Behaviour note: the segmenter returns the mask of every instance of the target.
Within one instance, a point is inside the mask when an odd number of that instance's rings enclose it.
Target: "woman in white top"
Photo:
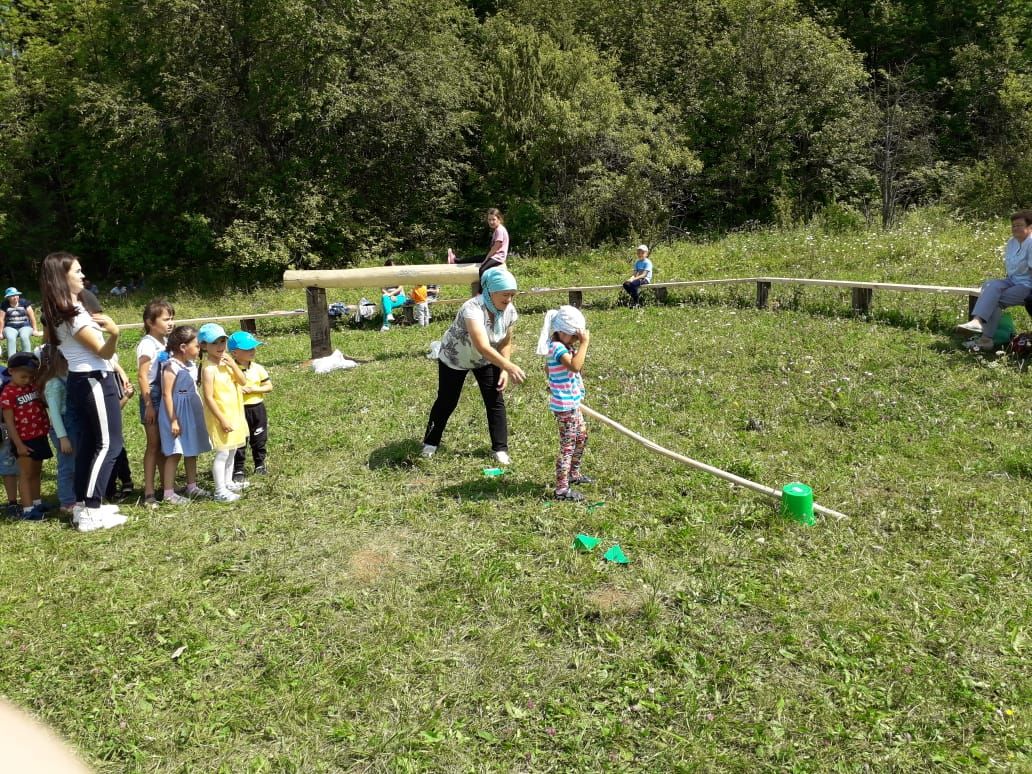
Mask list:
[[[68,362],[67,397],[68,408],[75,413],[80,429],[75,456],[74,483],[76,502],[73,512],[73,523],[82,532],[121,525],[127,520],[114,505],[102,505],[101,500],[116,460],[123,447],[122,418],[116,382],[117,376],[110,361],[115,354],[120,331],[109,315],[89,314],[78,299],[84,284],[84,275],[78,258],[66,252],[55,252],[45,257],[41,271],[42,303],[49,342],[56,344]]]
[[[505,266],[509,248],[509,237],[508,232],[504,225],[504,219],[500,211],[496,208],[488,208],[485,218],[487,225],[492,231],[491,244],[485,257],[481,259],[476,257],[468,258],[457,258],[451,248],[448,249],[448,263],[475,263],[480,262],[479,273],[481,277],[489,269],[501,266]]]
[[[516,291],[516,279],[505,268],[495,268],[482,275],[483,292],[464,303],[442,339],[438,357],[439,386],[436,400],[431,410],[424,438],[423,457],[431,457],[435,453],[450,417],[457,405],[467,373],[472,371],[477,381],[485,406],[494,457],[500,464],[509,464],[507,421],[503,392],[510,380],[520,385],[525,379],[525,373],[510,360],[512,345],[512,329],[518,317],[513,301]]]

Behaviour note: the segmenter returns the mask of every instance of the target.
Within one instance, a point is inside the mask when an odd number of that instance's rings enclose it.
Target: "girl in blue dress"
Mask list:
[[[166,457],[164,465],[165,477],[164,503],[184,504],[190,498],[205,496],[209,493],[197,487],[197,456],[212,449],[205,422],[203,406],[197,390],[198,368],[196,361],[200,351],[196,328],[186,325],[175,327],[167,340],[167,359],[160,362],[160,377],[162,389],[162,409],[159,413],[159,430],[163,453]],[[175,475],[181,455],[184,459],[187,482],[186,498],[174,492]]]

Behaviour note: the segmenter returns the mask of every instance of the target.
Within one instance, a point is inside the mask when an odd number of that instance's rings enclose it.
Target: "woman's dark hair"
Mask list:
[[[59,342],[57,330],[61,324],[71,320],[76,314],[75,304],[71,303],[71,293],[67,277],[73,263],[79,260],[76,256],[66,252],[55,252],[46,256],[41,266],[40,279],[44,324],[49,336],[48,340],[55,345]]]
[[[156,321],[163,312],[167,312],[173,319],[175,315],[175,310],[172,304],[164,298],[156,298],[147,303],[143,311],[143,319],[145,326],[145,333],[149,333],[149,326]]]

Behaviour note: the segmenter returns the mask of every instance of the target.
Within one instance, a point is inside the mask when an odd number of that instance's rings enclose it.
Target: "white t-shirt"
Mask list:
[[[514,304],[510,303],[501,315],[505,332],[498,336],[488,318],[489,313],[480,294],[466,301],[461,307],[455,319],[442,338],[438,358],[447,366],[456,370],[470,370],[485,366],[490,363],[473,345],[466,323],[467,319],[480,320],[486,331],[488,340],[494,347],[505,338],[518,318],[517,311]]]
[[[75,334],[85,328],[91,328],[95,330],[103,337],[103,329],[93,320],[91,316],[81,305],[76,304],[76,316],[69,321],[61,323],[57,328],[58,340],[58,347],[67,360],[70,372],[113,371],[111,363],[97,355],[74,338]]]
[[[154,385],[159,370],[157,362],[158,355],[166,349],[166,343],[151,335],[147,334],[141,340],[136,349],[137,367],[140,368],[140,360],[144,357],[149,358],[150,364],[150,369],[148,373],[148,384]]]

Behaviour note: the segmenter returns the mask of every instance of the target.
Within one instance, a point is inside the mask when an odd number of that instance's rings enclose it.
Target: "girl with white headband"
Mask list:
[[[580,408],[585,392],[581,374],[590,342],[590,336],[583,313],[574,306],[566,305],[546,313],[536,352],[546,357],[546,372],[550,394],[549,407],[558,422],[560,448],[556,463],[556,483],[555,496],[557,500],[584,501],[584,495],[571,488],[571,484],[592,484],[593,480],[581,472],[581,464],[587,440],[587,428]]]

